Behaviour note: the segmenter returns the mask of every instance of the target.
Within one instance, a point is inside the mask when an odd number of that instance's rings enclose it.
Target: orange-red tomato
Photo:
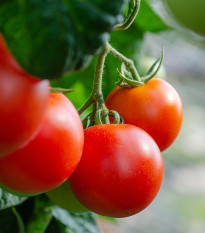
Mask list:
[[[0,159],[0,184],[1,184],[10,190],[18,193],[31,194],[35,194],[45,192],[54,188],[64,182],[71,174],[76,167],[81,157],[84,140],[84,133],[81,121],[77,111],[70,101],[61,93],[50,94],[49,103],[46,109],[46,111],[38,133],[26,146],[17,150],[11,154]]]
[[[150,204],[157,194],[161,185],[163,177],[163,160],[159,148],[151,137],[144,131],[136,126],[124,124],[103,124],[93,126],[85,130],[85,139],[82,157],[79,164],[74,172],[69,179],[70,186],[75,195],[84,206],[95,213],[112,217],[125,217],[133,215],[144,209]]]
[[[42,119],[45,112],[46,107],[48,103],[49,93],[49,82],[46,80],[41,80],[31,76],[26,73],[22,70],[8,50],[2,37],[0,33],[0,158],[13,152],[20,147],[21,147],[30,140],[37,132],[38,127]]]
[[[170,146],[177,136],[180,130],[182,122],[183,116],[183,108],[181,100],[178,94],[174,88],[170,84],[163,80],[154,78],[144,85],[139,87],[130,88],[122,87],[116,87],[108,96],[106,100],[106,106],[111,110],[116,110],[124,119],[125,123],[132,124],[141,128],[151,135],[158,145],[161,151],[165,150],[166,148]]]

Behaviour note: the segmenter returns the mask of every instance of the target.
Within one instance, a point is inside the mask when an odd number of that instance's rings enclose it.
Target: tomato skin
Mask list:
[[[56,187],[65,181],[73,171],[77,165],[81,157],[84,139],[82,123],[81,123],[80,118],[76,110],[70,101],[61,93],[50,93],[49,103],[38,133],[25,147],[21,148],[8,156],[4,157],[0,159],[0,183],[8,188],[21,193],[35,194],[45,192]]]
[[[11,153],[26,143],[33,137],[36,132],[45,112],[46,107],[48,103],[49,93],[49,83],[46,79],[42,81],[25,73],[19,66],[10,53],[7,48],[4,42],[3,38],[0,33],[0,110],[0,157],[4,156]]]
[[[182,124],[183,116],[183,109],[182,102],[178,94],[174,88],[170,84],[163,80],[154,78],[149,81],[143,86],[131,88],[121,87],[117,87],[111,91],[106,100],[106,105],[109,109],[116,110],[124,119],[125,123],[132,124],[141,128],[151,135],[158,145],[161,151],[162,151],[169,147],[176,138],[180,130]]]
[[[80,162],[76,169],[69,179],[70,186],[73,192],[78,199],[85,207],[94,212],[105,216],[116,217],[125,217],[130,216],[139,212],[149,205],[158,192],[162,182],[163,176],[163,160],[159,149],[153,139],[143,130],[133,125],[107,124],[89,127],[85,131],[85,135],[84,147],[82,157]]]

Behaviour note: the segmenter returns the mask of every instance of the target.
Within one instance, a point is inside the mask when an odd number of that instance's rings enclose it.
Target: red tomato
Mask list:
[[[10,53],[7,48],[4,42],[3,38],[0,33],[0,157],[4,156],[11,153],[20,147],[27,143],[37,130],[38,127],[42,119],[46,106],[48,102],[49,94],[49,83],[46,79],[42,81],[25,73],[19,66]]]
[[[106,100],[106,105],[109,109],[117,111],[124,119],[125,123],[132,124],[141,128],[151,135],[158,145],[161,151],[165,150],[166,148],[170,146],[177,136],[180,130],[182,122],[183,116],[183,108],[181,100],[178,94],[174,88],[164,80],[153,78],[144,85],[139,87],[130,88],[122,87],[116,87],[108,96]]]
[[[163,176],[163,160],[159,149],[155,142],[146,132],[139,128],[132,125],[108,124],[91,126],[85,130],[85,135],[84,147],[82,157],[80,162],[76,169],[69,179],[72,190],[78,199],[85,207],[94,212],[105,216],[116,217],[126,217],[137,213],[149,205],[158,192],[162,182]]]
[[[71,174],[79,162],[81,156],[84,139],[82,123],[81,123],[80,118],[76,110],[70,101],[62,94],[58,93],[59,94],[50,94],[49,103],[38,133],[35,138],[30,141],[25,147],[21,148],[8,156],[4,157],[0,159],[0,183],[4,186],[15,191],[26,194],[34,194],[44,192],[54,188],[64,182]]]

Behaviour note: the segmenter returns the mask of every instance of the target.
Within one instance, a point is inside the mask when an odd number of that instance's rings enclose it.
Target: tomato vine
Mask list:
[[[118,24],[115,26],[115,30],[125,30],[129,28],[132,24],[136,17],[139,11],[140,7],[140,0],[131,0],[129,4],[129,7],[127,16],[122,24]]]
[[[98,55],[96,67],[92,91],[90,96],[82,107],[78,111],[81,115],[89,106],[93,105],[93,112],[86,117],[82,120],[87,122],[88,118],[90,118],[90,125],[98,124],[109,123],[109,114],[114,115],[114,123],[120,123],[120,117],[118,113],[114,111],[110,112],[105,106],[104,101],[102,90],[102,84],[103,70],[106,57],[109,52],[111,54],[122,62],[122,69],[121,74],[117,69],[119,76],[122,78],[117,83],[119,86],[126,85],[133,87],[141,86],[155,76],[161,66],[163,60],[164,54],[163,50],[160,58],[156,60],[149,70],[145,76],[141,77],[140,76],[135,66],[133,60],[129,59],[119,52],[114,48],[107,42],[105,46],[99,55]],[[125,73],[128,74],[128,77],[125,76]]]

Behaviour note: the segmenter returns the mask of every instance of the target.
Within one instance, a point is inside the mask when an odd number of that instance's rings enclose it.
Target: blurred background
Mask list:
[[[202,36],[205,31],[205,16],[197,16],[201,14],[197,8],[193,15],[187,15],[192,17],[192,24],[189,29],[185,21],[185,24],[173,15],[173,6],[169,8],[165,3],[170,2],[161,0],[145,1],[142,0],[140,12],[133,25],[125,32],[114,32],[111,36],[110,43],[128,57],[134,60],[139,71],[142,74],[146,72],[151,64],[160,56],[162,46],[164,46],[165,56],[162,69],[159,74],[159,77],[165,79],[172,84],[181,96],[184,107],[184,119],[182,128],[178,137],[171,147],[163,152],[165,167],[165,172],[163,184],[156,199],[142,212],[134,216],[114,221],[100,220],[100,226],[103,232],[108,233],[187,233],[205,233],[205,123],[205,37]],[[92,78],[94,74],[95,58],[91,65],[86,69],[79,73],[75,73],[69,74],[69,80],[66,75],[62,80],[53,82],[53,85],[69,86],[77,90],[73,93],[67,95],[74,103],[77,108],[81,106],[89,95],[92,85]],[[118,79],[116,69],[121,64],[109,55],[106,62],[103,85],[105,97],[112,89]],[[173,1],[177,10],[182,12],[181,17],[187,17],[185,7],[190,5],[188,0],[186,5],[179,1]],[[198,1],[190,1],[205,12],[205,5],[204,1],[196,0]],[[198,27],[194,27],[194,23],[200,26],[200,35]],[[187,11],[191,11],[188,7]]]

